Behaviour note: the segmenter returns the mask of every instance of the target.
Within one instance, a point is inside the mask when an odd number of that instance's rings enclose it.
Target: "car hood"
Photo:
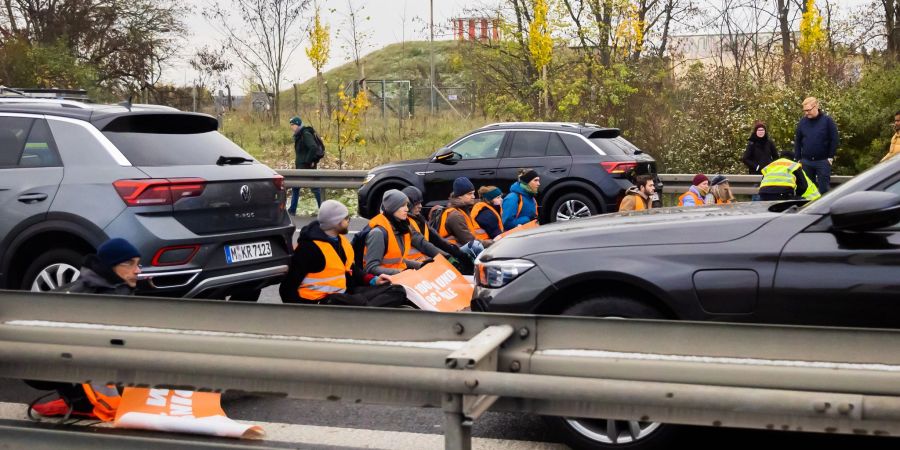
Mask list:
[[[494,258],[512,258],[547,252],[588,248],[691,243],[709,243],[724,242],[744,237],[781,214],[767,211],[772,202],[748,202],[735,204],[690,208],[675,207],[654,209],[637,212],[607,214],[566,222],[549,224],[510,235],[497,242],[484,252],[481,259],[485,261]]]
[[[415,170],[416,168],[423,167],[429,162],[425,159],[416,159],[414,160],[408,160],[393,162],[377,166],[369,170],[369,173],[377,174],[396,169],[405,170]]]

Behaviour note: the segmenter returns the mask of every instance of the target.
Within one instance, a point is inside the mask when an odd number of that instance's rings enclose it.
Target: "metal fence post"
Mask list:
[[[442,408],[444,412],[444,422],[445,450],[471,450],[471,421],[466,420],[463,413],[463,396],[460,394],[445,394],[442,403]]]

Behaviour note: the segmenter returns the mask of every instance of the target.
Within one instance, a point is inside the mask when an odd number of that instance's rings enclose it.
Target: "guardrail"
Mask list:
[[[358,189],[362,184],[368,171],[360,170],[310,170],[289,169],[277,171],[285,177],[286,187],[314,187],[352,189]],[[729,181],[735,194],[751,195],[756,194],[762,177],[758,175],[747,175],[725,174]],[[694,174],[659,174],[660,181],[664,183],[664,193],[680,193],[686,191],[690,186]],[[847,176],[831,176],[831,184],[835,186],[845,182],[853,177]]]
[[[224,303],[212,301],[0,291],[0,377],[78,382],[91,381],[197,390],[237,390],[284,395],[296,398],[443,408],[446,449],[469,449],[471,424],[486,410],[530,412],[543,415],[852,434],[900,435],[900,331],[889,330],[624,320],[469,313],[435,313],[407,310],[265,304]]]

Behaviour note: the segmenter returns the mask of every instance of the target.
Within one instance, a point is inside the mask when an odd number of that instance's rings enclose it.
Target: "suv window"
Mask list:
[[[451,148],[453,151],[462,155],[463,159],[473,159],[496,158],[499,152],[505,133],[504,131],[496,131],[492,132],[485,132],[479,133],[466,137],[454,144]]]
[[[62,166],[49,126],[45,120],[35,120],[27,140],[19,162],[19,166],[24,167],[57,167]]]
[[[509,152],[509,158],[534,157],[540,157],[545,156],[547,150],[547,146],[549,138],[553,133],[537,131],[517,131],[514,136]]]
[[[135,166],[146,166],[214,165],[220,156],[253,158],[238,146],[223,135],[216,131],[186,134],[145,133],[137,132],[116,132],[104,131],[103,133],[125,156]]]
[[[16,167],[19,163],[27,136],[35,119],[22,117],[0,117],[0,168]]]
[[[590,138],[589,140],[596,145],[608,155],[623,155],[630,156],[635,154],[639,149],[625,139],[620,136],[615,138]]]
[[[550,133],[550,139],[547,147],[546,156],[569,156],[569,152],[558,133]]]

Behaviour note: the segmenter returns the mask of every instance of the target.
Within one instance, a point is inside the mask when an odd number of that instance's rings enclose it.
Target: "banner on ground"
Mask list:
[[[408,299],[423,310],[449,312],[459,311],[469,307],[474,289],[472,282],[468,280],[451,264],[442,255],[438,255],[432,262],[417,270],[406,270],[396,275],[391,276],[392,284],[401,285],[406,289]]]
[[[220,404],[220,394],[214,393],[164,389],[125,388],[119,405],[114,423],[115,427],[198,434],[237,438],[260,439],[266,435],[261,427],[239,423],[227,417]]]

